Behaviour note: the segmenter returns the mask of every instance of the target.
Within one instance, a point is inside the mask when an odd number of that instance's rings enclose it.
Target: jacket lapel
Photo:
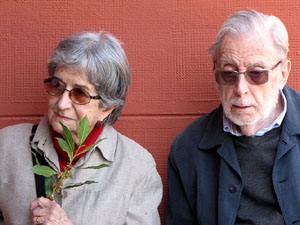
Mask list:
[[[216,151],[220,158],[219,178],[218,205],[218,225],[227,225],[234,224],[235,219],[241,195],[242,186],[241,173],[234,145],[232,139],[231,134],[227,133],[223,131],[223,120],[222,122],[223,114],[222,107],[220,106],[216,113],[217,115],[210,120],[205,131],[205,133],[198,146],[201,151]]]
[[[299,109],[300,95],[292,89],[286,86],[283,91],[287,99],[287,112],[282,125],[282,131],[279,143],[274,165],[272,176],[274,189],[285,221],[290,224],[296,224],[300,223],[300,153],[299,144],[300,124]]]

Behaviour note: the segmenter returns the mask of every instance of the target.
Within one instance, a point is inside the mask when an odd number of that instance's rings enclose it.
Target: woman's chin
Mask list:
[[[61,125],[58,123],[52,123],[54,124],[50,124],[53,130],[60,134],[63,134],[63,130]]]

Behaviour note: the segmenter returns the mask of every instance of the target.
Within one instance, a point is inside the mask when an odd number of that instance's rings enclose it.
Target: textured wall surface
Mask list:
[[[164,184],[164,197],[160,209],[163,225],[167,195],[167,158],[170,146],[173,140],[182,129],[198,117],[210,111],[219,104],[215,88],[212,70],[212,63],[206,51],[213,41],[216,34],[223,21],[234,11],[247,8],[252,8],[265,13],[275,15],[282,19],[288,29],[290,37],[290,52],[289,56],[292,61],[292,70],[288,84],[300,92],[300,82],[297,76],[300,70],[299,59],[299,39],[300,35],[299,18],[300,4],[299,0],[282,1],[278,0],[255,0],[251,1],[241,0],[86,0],[79,1],[55,0],[0,0],[0,128],[9,125],[24,122],[37,122],[46,111],[47,95],[43,88],[43,80],[47,75],[47,59],[52,50],[63,37],[82,30],[98,30],[103,29],[112,33],[124,42],[124,46],[128,56],[132,71],[132,81],[127,100],[127,104],[120,119],[115,126],[119,131],[140,143],[152,153],[155,159]]]

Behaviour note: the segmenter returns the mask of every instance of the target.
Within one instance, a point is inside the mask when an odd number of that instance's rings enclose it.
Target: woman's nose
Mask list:
[[[58,108],[61,110],[63,110],[71,107],[72,106],[72,102],[70,98],[70,93],[66,88],[60,97],[57,103]]]

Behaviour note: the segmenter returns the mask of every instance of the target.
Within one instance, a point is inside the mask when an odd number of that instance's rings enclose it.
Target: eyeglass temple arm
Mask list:
[[[214,60],[213,63],[213,72],[215,72],[216,60]]]
[[[101,99],[101,96],[90,96],[91,99]]]

